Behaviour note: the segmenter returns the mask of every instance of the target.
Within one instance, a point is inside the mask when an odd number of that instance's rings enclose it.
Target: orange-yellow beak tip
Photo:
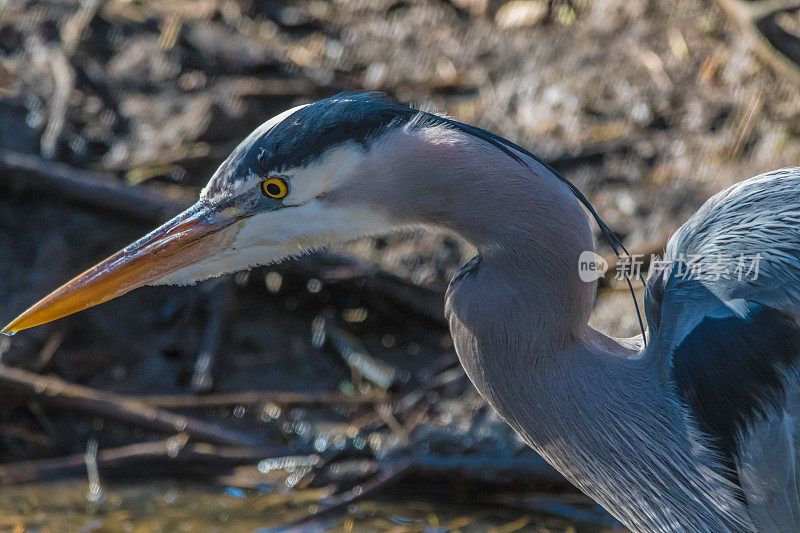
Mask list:
[[[31,319],[30,314],[31,309],[28,309],[5,326],[0,330],[0,334],[8,336],[12,336],[16,333],[23,330],[30,328],[45,322],[32,322]]]

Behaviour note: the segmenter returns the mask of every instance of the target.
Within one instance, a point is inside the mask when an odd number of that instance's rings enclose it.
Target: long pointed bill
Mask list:
[[[136,288],[150,284],[156,284],[158,280],[183,268],[213,256],[228,247],[236,236],[235,223],[240,217],[222,217],[213,209],[202,203],[198,203],[147,235],[68,282],[26,310],[3,329],[0,333],[10,334],[58,319],[118,297]]]

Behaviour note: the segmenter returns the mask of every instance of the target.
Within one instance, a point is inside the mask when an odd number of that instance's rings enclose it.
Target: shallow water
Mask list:
[[[120,484],[105,484],[99,492],[92,492],[85,481],[74,480],[9,487],[0,490],[0,531],[117,532],[228,531],[252,531],[268,528],[279,530],[281,524],[305,514],[325,495],[324,489],[294,490],[285,494],[222,488],[177,480],[149,481]],[[348,514],[304,529],[308,531],[382,531],[403,532],[426,531],[493,531],[504,533],[516,531],[563,532],[596,531],[573,526],[562,519],[501,508],[480,508],[420,498],[403,498],[361,502],[350,507]]]

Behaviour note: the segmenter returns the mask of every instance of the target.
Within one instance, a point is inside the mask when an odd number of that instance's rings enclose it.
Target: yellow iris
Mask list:
[[[261,184],[261,189],[263,194],[271,198],[278,199],[284,198],[288,193],[288,187],[286,182],[279,178],[270,178],[265,180]]]

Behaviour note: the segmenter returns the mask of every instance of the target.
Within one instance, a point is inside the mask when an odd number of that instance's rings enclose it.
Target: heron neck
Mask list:
[[[428,224],[444,227],[461,235],[479,250],[483,269],[489,269],[505,281],[497,290],[514,292],[526,304],[525,312],[533,312],[529,324],[539,330],[542,337],[560,342],[583,335],[594,299],[596,284],[581,281],[578,273],[579,257],[582,252],[594,249],[587,215],[569,188],[543,165],[531,157],[523,163],[484,141],[450,129],[434,127],[388,135],[371,150],[371,156],[362,168],[363,177],[353,181],[354,191],[344,191],[348,197],[356,195],[384,212],[398,224]]]
[[[728,523],[715,510],[715,495],[730,493],[725,480],[712,470],[712,455],[701,450],[691,456],[684,452],[694,446],[687,438],[680,407],[662,385],[655,358],[633,357],[635,351],[587,326],[595,294],[595,284],[581,281],[578,270],[580,253],[593,249],[588,219],[578,201],[563,183],[544,167],[532,160],[529,170],[501,152],[491,153],[479,149],[445,152],[439,147],[441,164],[425,172],[432,184],[417,219],[446,226],[477,246],[481,260],[470,263],[450,285],[445,309],[459,358],[474,386],[522,438],[571,481],[637,531],[657,531],[665,523],[712,525]],[[696,510],[673,505],[686,495],[675,493],[675,487],[695,492]],[[655,475],[636,476],[631,473],[643,469]],[[633,503],[624,502],[618,495],[629,494]]]
[[[587,215],[567,186],[542,165],[532,161],[532,170],[522,167],[519,173],[509,170],[501,185],[475,194],[475,205],[481,205],[480,213],[450,212],[442,221],[474,244],[479,252],[482,270],[490,272],[502,287],[495,287],[501,293],[506,292],[527,328],[535,334],[542,349],[559,350],[585,335],[596,292],[596,281],[582,282],[579,273],[579,258],[584,251],[595,251]]]
[[[634,351],[587,326],[586,321],[593,297],[569,276],[577,276],[577,264],[549,259],[551,255],[516,253],[513,240],[499,246],[481,247],[483,258],[449,288],[447,316],[460,361],[474,386],[512,428],[557,470],[635,531],[659,531],[664,523],[695,524],[702,530],[737,530],[713,525],[730,523],[717,510],[715,498],[736,502],[725,479],[714,471],[714,456],[688,439],[681,408],[662,385],[657,358],[633,357]],[[691,493],[696,503],[692,509],[673,505]],[[559,255],[569,257],[570,241],[565,242]],[[630,502],[618,497],[630,494]]]

